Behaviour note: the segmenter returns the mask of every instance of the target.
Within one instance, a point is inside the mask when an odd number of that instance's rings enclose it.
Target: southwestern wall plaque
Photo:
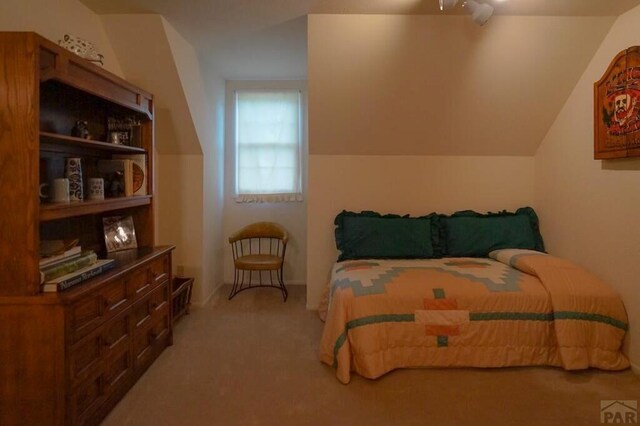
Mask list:
[[[594,84],[594,159],[613,159],[640,156],[640,46],[633,46],[619,53],[614,59],[601,79]]]

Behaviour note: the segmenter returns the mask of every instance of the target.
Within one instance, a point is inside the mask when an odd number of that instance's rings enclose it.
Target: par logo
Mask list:
[[[601,400],[600,406],[601,408],[601,423],[610,424],[638,424],[638,404],[637,400]]]

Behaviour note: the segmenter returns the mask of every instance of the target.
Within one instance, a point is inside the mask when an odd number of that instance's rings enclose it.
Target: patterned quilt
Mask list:
[[[348,384],[351,370],[367,378],[376,378],[396,368],[434,366],[502,367],[507,366],[542,365],[560,366],[569,370],[593,367],[609,370],[620,370],[629,367],[628,359],[621,353],[622,341],[628,326],[626,312],[618,295],[608,286],[585,270],[566,260],[536,252],[517,250],[502,250],[490,253],[492,258],[452,258],[425,260],[376,260],[348,261],[335,264],[332,273],[328,313],[321,343],[321,360],[336,368],[337,379]]]

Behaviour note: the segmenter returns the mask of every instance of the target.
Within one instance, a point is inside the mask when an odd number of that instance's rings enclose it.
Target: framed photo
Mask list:
[[[613,159],[640,156],[640,46],[633,46],[619,53],[613,60],[602,78],[594,84],[594,137],[594,159]]]
[[[130,133],[127,131],[111,131],[109,134],[109,142],[120,145],[130,145]]]
[[[133,219],[130,215],[125,217],[118,216],[114,217],[107,217],[103,218],[103,225],[106,249],[109,253],[117,251],[132,249],[137,248],[137,243]]]

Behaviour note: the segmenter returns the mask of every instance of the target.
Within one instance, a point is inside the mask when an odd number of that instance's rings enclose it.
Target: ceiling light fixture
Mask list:
[[[472,16],[472,20],[476,23],[481,26],[487,23],[487,22],[492,16],[494,11],[494,7],[486,3],[479,3],[474,0],[467,0],[463,3],[463,7],[467,7],[470,9]]]

